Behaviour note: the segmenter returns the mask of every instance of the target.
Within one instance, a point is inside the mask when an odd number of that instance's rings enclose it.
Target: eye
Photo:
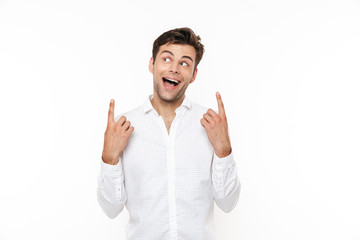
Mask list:
[[[169,57],[165,57],[162,59],[166,62],[170,62],[170,58]]]
[[[187,66],[189,65],[185,62],[184,62],[179,63],[183,66]]]

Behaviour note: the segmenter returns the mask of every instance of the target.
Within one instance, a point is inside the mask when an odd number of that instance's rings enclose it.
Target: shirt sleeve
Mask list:
[[[233,158],[233,153],[232,153],[226,157],[220,158],[214,153],[212,171],[212,180],[213,184],[212,189],[214,201],[216,202],[217,206],[225,212],[230,212],[236,205],[238,201],[240,192],[240,182],[238,178],[237,169],[236,164]]]
[[[98,178],[97,199],[100,206],[106,215],[110,218],[114,218],[122,211],[124,206],[127,199],[127,196],[124,184],[124,176],[122,167],[122,163],[121,158],[116,165],[106,164],[101,159],[100,168],[100,172]]]

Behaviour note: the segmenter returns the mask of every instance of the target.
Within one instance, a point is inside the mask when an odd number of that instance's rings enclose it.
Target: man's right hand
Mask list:
[[[110,101],[110,105],[108,115],[108,121],[106,130],[104,136],[104,145],[102,154],[102,158],[103,162],[108,163],[106,164],[116,165],[122,152],[125,148],[128,142],[130,136],[134,129],[134,127],[130,126],[130,122],[126,121],[126,117],[122,116],[116,123],[114,117],[114,108],[115,102],[113,99]]]

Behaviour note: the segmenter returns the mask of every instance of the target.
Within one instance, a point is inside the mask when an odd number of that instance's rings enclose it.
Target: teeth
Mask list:
[[[166,79],[168,80],[175,83],[178,83],[178,81],[171,79]]]

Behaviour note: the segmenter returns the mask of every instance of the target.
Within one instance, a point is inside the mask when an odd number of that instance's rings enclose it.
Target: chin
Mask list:
[[[172,102],[178,99],[178,98],[175,97],[177,96],[165,96],[161,94],[160,96],[159,94],[160,99],[166,102]]]
[[[161,100],[162,100],[169,103],[172,102],[176,101],[182,97],[183,96],[179,95],[179,93],[172,94],[162,93],[160,94],[158,94]]]
[[[167,102],[169,103],[174,102],[180,99],[181,99],[184,94],[185,93],[182,93],[181,89],[177,89],[179,90],[176,92],[172,92],[170,93],[166,91],[167,90],[160,88],[163,86],[155,85],[154,84],[155,91],[158,96],[162,101]]]

